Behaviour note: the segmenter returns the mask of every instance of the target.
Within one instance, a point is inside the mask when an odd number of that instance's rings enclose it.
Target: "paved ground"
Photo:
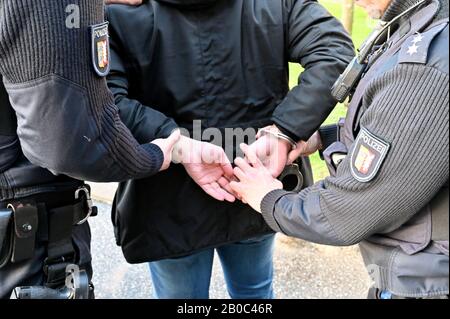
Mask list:
[[[341,248],[325,247],[287,238],[279,235],[277,241],[275,260],[275,288],[277,298],[295,299],[302,298],[365,298],[366,292],[370,284],[360,256],[357,247]],[[143,299],[152,298],[152,290],[147,265],[130,265],[125,262],[120,249],[115,244],[112,226],[110,220],[110,205],[98,203],[100,212],[98,217],[91,219],[91,223],[93,235],[93,248],[96,294],[98,298]],[[211,288],[211,298],[228,298],[219,262],[216,257]],[[111,200],[111,195],[115,188],[115,184],[103,185],[93,185],[95,197],[107,202]]]

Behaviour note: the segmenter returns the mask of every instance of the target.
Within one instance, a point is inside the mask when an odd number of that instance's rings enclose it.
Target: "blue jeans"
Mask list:
[[[275,235],[271,234],[259,238],[222,246],[216,249],[220,258],[229,294],[234,299],[274,299],[273,284],[273,256]],[[210,249],[186,257],[149,263],[156,298],[161,299],[208,299],[215,249]]]

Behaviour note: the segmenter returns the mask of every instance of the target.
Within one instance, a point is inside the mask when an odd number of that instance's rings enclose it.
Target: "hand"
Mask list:
[[[172,156],[173,150],[175,146],[178,142],[180,140],[181,134],[179,130],[175,130],[168,138],[164,139],[160,139],[154,140],[151,144],[157,145],[162,151],[164,155],[164,160],[162,166],[160,170],[161,171],[165,170],[169,168],[172,161]]]
[[[291,150],[291,146],[288,142],[270,135],[261,135],[257,134],[257,141],[250,145],[250,150],[256,154],[265,167],[269,170],[273,177],[279,177],[285,168],[287,164],[289,151]],[[275,125],[269,128],[272,130],[278,130]]]
[[[313,154],[317,151],[322,149],[322,141],[319,132],[317,132],[313,134],[313,135],[307,142],[301,141],[297,143],[297,147],[296,149],[291,151],[288,156],[288,165],[292,164],[297,159],[302,156],[308,156]]]
[[[246,144],[242,144],[241,148],[245,155],[248,161],[238,157],[235,161],[236,166],[234,170],[234,174],[239,179],[239,183],[234,181],[230,183],[231,189],[241,198],[243,202],[248,204],[256,211],[261,212],[261,202],[267,194],[274,190],[283,189],[283,185],[279,180],[275,179],[271,173],[260,160],[253,149]]]
[[[142,4],[142,0],[105,0],[105,4],[124,4],[137,6]]]
[[[191,178],[208,194],[219,201],[223,201],[234,202],[236,198],[232,193],[229,183],[233,176],[233,168],[223,149],[219,147],[209,143],[197,141],[186,137],[181,138],[174,150],[174,162],[182,164]]]

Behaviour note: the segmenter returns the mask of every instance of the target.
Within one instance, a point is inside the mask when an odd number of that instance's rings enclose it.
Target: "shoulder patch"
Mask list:
[[[364,183],[372,181],[377,175],[390,149],[390,144],[370,132],[365,128],[361,128],[359,135],[355,141],[355,146],[351,158],[351,172],[353,177],[357,180]]]
[[[405,63],[426,64],[428,59],[428,54],[430,46],[433,40],[447,25],[447,23],[443,23],[436,26],[430,29],[423,33],[417,33],[411,36],[407,39],[403,45],[399,54],[399,63]]]
[[[91,32],[92,60],[93,66],[95,71],[99,76],[104,77],[109,73],[110,69],[110,48],[108,27],[109,23],[105,21],[104,23],[96,25],[91,26]]]

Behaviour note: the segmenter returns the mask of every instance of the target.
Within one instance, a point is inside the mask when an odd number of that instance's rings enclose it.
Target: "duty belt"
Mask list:
[[[65,279],[65,267],[74,262],[75,252],[72,242],[73,227],[85,223],[89,217],[97,215],[97,208],[93,206],[89,186],[83,186],[73,191],[42,194],[21,200],[8,203],[6,209],[0,210],[0,268],[10,262],[15,263],[27,260],[33,257],[36,240],[48,242],[48,254],[45,264],[44,270],[48,278],[47,284],[50,288]]]

